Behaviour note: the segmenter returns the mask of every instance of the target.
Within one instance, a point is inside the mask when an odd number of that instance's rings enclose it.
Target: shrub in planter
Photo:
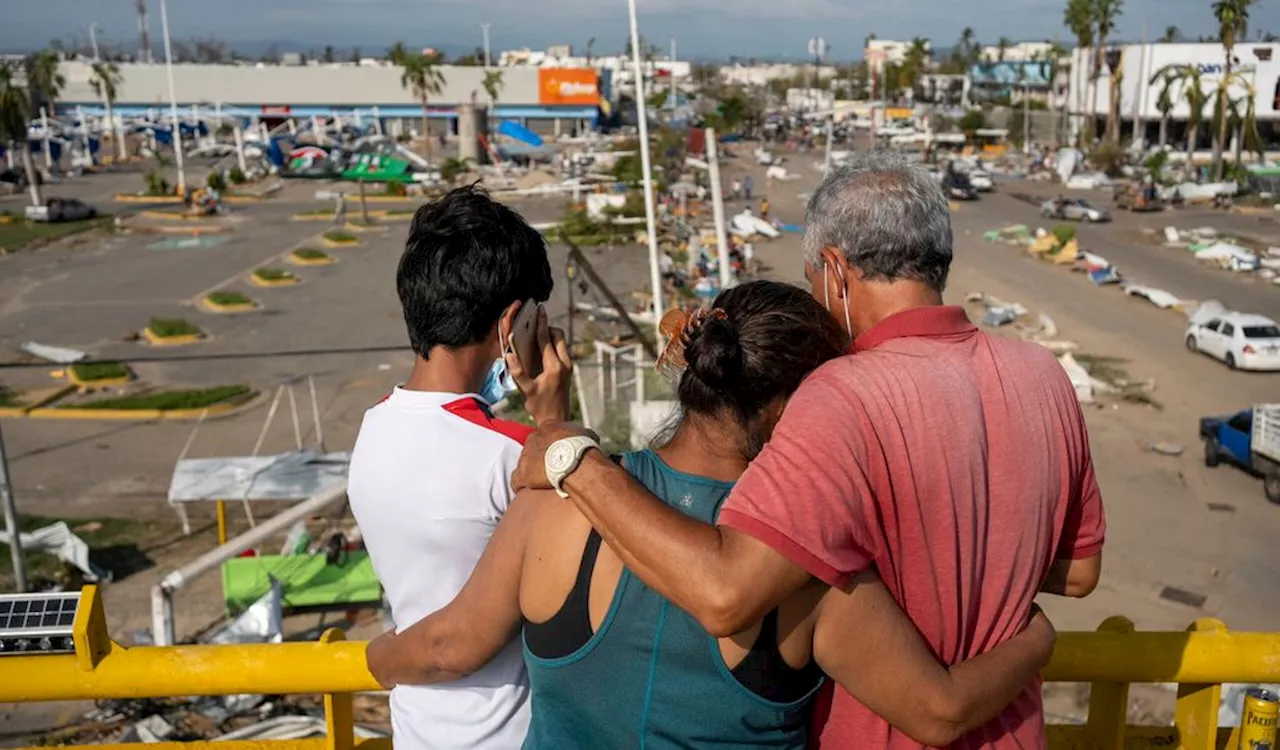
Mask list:
[[[1074,225],[1066,224],[1058,224],[1053,227],[1052,232],[1060,246],[1064,246],[1072,240],[1076,238],[1077,234],[1077,229]]]
[[[171,338],[175,337],[200,335],[201,331],[197,326],[182,318],[152,318],[147,327],[154,335],[160,338]]]
[[[272,267],[263,267],[255,270],[252,274],[258,279],[268,282],[280,282],[294,279],[295,275],[286,270]]]

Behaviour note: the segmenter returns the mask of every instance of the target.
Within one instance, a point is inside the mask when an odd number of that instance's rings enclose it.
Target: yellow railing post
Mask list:
[[[1089,707],[1085,731],[1092,745],[1105,750],[1120,750],[1125,744],[1129,683],[1109,682],[1092,682],[1090,689]],[[1132,621],[1122,616],[1113,616],[1105,620],[1097,630],[1101,632],[1131,633],[1134,629]]]
[[[1181,683],[1178,687],[1174,721],[1179,747],[1185,750],[1216,750],[1218,735],[1218,719],[1221,690],[1221,684]],[[1226,624],[1215,618],[1201,618],[1188,627],[1188,632],[1209,633],[1226,633]]]
[[[354,750],[354,731],[353,698],[352,693],[325,693],[324,700],[327,750]],[[321,643],[330,643],[345,640],[345,633],[337,628],[329,628],[323,632],[320,638]]]

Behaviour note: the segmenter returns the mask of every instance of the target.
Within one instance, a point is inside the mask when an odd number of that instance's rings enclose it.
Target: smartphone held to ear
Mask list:
[[[517,312],[512,322],[508,343],[509,349],[514,353],[524,369],[527,377],[535,378],[542,373],[542,360],[538,345],[537,329],[541,304],[531,299],[525,301]]]

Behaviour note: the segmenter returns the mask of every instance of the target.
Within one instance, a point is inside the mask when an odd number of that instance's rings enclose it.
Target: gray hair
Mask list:
[[[821,249],[837,247],[868,280],[918,280],[941,292],[944,288],[954,251],[948,201],[937,181],[917,165],[896,153],[883,151],[855,153],[846,164],[831,171],[808,201],[803,246],[806,261],[815,269],[820,263]]]

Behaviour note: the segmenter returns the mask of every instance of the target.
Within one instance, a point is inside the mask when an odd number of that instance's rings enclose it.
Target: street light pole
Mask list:
[[[483,37],[484,53],[484,66],[487,70],[491,66],[490,43],[490,31],[491,23],[480,23]]]
[[[177,171],[178,191],[180,195],[185,195],[186,184],[182,148],[182,140],[177,107],[170,34],[167,16],[167,0],[161,0],[160,7],[166,62],[166,69],[171,109],[172,125],[173,129],[172,136]]]
[[[99,48],[96,37],[96,30],[99,26],[97,22],[91,22],[88,26],[88,30],[93,51],[94,61],[96,62],[100,61]]]
[[[639,142],[642,166],[642,187],[644,194],[651,278],[656,346],[661,347],[662,335],[660,323],[663,313],[661,276],[658,255],[653,187],[647,119],[647,111],[636,7],[636,0],[628,0],[633,69],[635,78],[635,95],[638,118]]]
[[[19,521],[9,478],[2,433],[0,435],[0,503],[3,507],[5,529],[8,533],[15,584],[18,594],[27,591],[28,585],[24,555],[21,542]]]

